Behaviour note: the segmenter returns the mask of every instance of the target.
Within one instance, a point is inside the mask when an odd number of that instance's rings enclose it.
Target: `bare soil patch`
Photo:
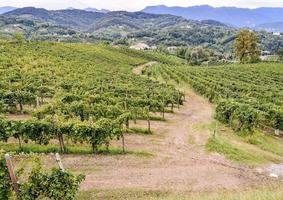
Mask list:
[[[254,186],[269,181],[267,177],[257,173],[255,169],[232,163],[219,154],[211,153],[206,152],[204,147],[211,133],[207,130],[202,130],[195,128],[198,124],[207,124],[211,123],[213,116],[213,105],[191,91],[187,92],[187,100],[182,107],[171,114],[166,114],[167,122],[152,122],[152,129],[157,134],[151,135],[126,135],[126,142],[127,148],[131,150],[143,150],[151,153],[155,156],[147,157],[128,155],[108,156],[98,155],[78,156],[70,155],[62,157],[67,168],[77,171],[83,171],[86,175],[86,180],[82,183],[81,190],[98,189],[107,189],[132,188],[181,192],[216,192],[221,189],[234,190]],[[141,127],[146,127],[147,123],[143,121],[138,121],[137,125]],[[120,146],[120,142],[115,142],[111,145]]]
[[[8,119],[16,121],[23,120],[27,120],[32,118],[32,116],[28,114],[17,114],[19,115],[15,114],[10,114],[9,116],[8,114]]]

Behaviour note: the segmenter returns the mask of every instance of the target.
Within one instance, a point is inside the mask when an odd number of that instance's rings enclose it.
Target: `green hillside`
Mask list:
[[[81,42],[107,42],[109,43],[129,45],[142,42],[152,46],[158,46],[162,45],[169,46],[184,46],[193,47],[201,45],[215,50],[221,53],[231,53],[231,45],[234,40],[237,29],[231,27],[221,23],[211,20],[200,21],[188,20],[178,16],[151,14],[139,12],[129,12],[119,11],[104,13],[89,12],[82,10],[60,10],[52,11],[30,7],[13,10],[1,16],[0,21],[0,33],[7,35],[11,35],[17,32],[22,32],[26,35],[28,39],[37,40]],[[262,50],[266,50],[276,53],[283,43],[283,38],[279,36],[274,36],[270,33],[264,32],[258,32]]]
[[[25,7],[27,8],[20,8],[4,14],[4,16],[21,16],[24,18],[28,18],[40,20],[42,21],[49,22],[59,25],[67,27],[74,28],[79,30],[83,30],[88,28],[89,24],[91,24],[103,17],[105,15],[102,13],[88,12],[88,11],[72,9],[73,10],[63,10],[49,11],[45,9],[39,8],[29,7]]]

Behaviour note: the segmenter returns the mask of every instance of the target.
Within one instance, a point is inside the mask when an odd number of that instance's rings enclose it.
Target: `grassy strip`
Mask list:
[[[271,135],[267,135],[259,133],[255,133],[257,134],[254,134],[245,138],[247,142],[256,146],[265,151],[267,151],[275,154],[281,156],[283,156],[283,143],[282,139]]]
[[[216,152],[225,155],[229,159],[236,162],[244,164],[253,165],[263,164],[273,162],[282,162],[282,158],[279,156],[283,156],[283,146],[282,139],[269,135],[265,135],[261,133],[257,133],[249,136],[237,134],[227,126],[220,123],[214,120],[212,124],[199,124],[194,127],[202,131],[209,130],[211,133],[217,130],[216,136],[211,135],[206,146],[207,151]]]
[[[126,189],[123,188],[119,189],[111,189],[95,190],[83,191],[79,192],[77,199],[83,200],[96,199],[118,200],[133,200],[152,199],[162,199],[167,198],[165,197],[169,195],[169,193],[160,191],[149,190],[149,191],[137,189]]]
[[[60,149],[58,145],[48,144],[49,145],[29,144],[24,144],[20,149],[18,145],[19,144],[11,143],[2,143],[1,145],[1,149],[5,150],[6,152],[25,153],[29,154],[30,153],[55,153],[60,152]],[[100,147],[97,153],[95,154],[110,155],[117,155],[128,154],[138,156],[149,157],[154,155],[150,153],[143,151],[136,151],[126,150],[124,153],[123,150],[119,148],[109,147],[109,149],[106,149],[106,147]],[[66,145],[65,153],[63,154],[85,155],[89,154],[93,154],[92,148],[85,145],[73,145],[67,144],[69,145]]]
[[[149,118],[151,121],[166,121],[166,119],[162,119],[164,118],[162,116],[154,115],[150,115]],[[145,118],[138,118],[138,120],[148,120]]]
[[[272,162],[276,162],[280,161],[278,160],[274,157],[263,154],[254,150],[248,149],[249,148],[244,148],[244,146],[237,145],[230,142],[224,137],[219,135],[215,136],[210,137],[208,142],[206,145],[206,149],[211,152],[217,152],[221,154],[224,154],[227,158],[236,162],[251,165],[256,165],[266,163],[272,161]]]
[[[158,116],[150,115],[149,118],[150,120],[155,121],[166,121],[166,119],[162,119],[164,118],[162,116]]]
[[[261,188],[255,189],[251,189],[244,191],[225,192],[221,192],[214,194],[187,194],[189,195],[181,194],[174,194],[170,192],[162,191],[147,190],[133,189],[110,189],[83,191],[79,192],[77,199],[83,200],[94,199],[121,200],[119,199],[128,200],[144,200],[142,199],[155,200],[161,199],[164,200],[268,200],[277,200],[282,199],[283,195],[283,189],[282,185],[271,185]]]
[[[137,127],[133,127],[127,130],[129,131],[127,132],[132,133],[144,135],[152,135],[153,133],[153,131],[150,131],[146,128]]]

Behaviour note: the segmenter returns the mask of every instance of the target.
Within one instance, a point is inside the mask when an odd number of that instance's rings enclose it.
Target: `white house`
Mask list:
[[[275,36],[280,36],[282,34],[279,32],[273,32],[272,34]]]
[[[130,46],[130,49],[141,50],[146,50],[151,49],[149,45],[143,43],[140,43]]]

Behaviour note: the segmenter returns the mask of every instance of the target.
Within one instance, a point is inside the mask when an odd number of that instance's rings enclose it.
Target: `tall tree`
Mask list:
[[[211,60],[214,55],[213,51],[209,49],[205,48],[201,46],[198,46],[192,49],[187,51],[185,55],[186,61],[187,59],[189,63],[193,65],[200,65],[204,62]]]
[[[278,55],[280,60],[283,61],[283,48],[282,48],[278,50],[277,55]]]
[[[234,46],[234,50],[236,55],[239,59],[241,63],[252,63],[258,61],[259,59],[260,52],[258,46],[258,36],[253,32],[249,30],[243,29],[245,30],[240,30],[237,34],[236,41],[235,39]]]

